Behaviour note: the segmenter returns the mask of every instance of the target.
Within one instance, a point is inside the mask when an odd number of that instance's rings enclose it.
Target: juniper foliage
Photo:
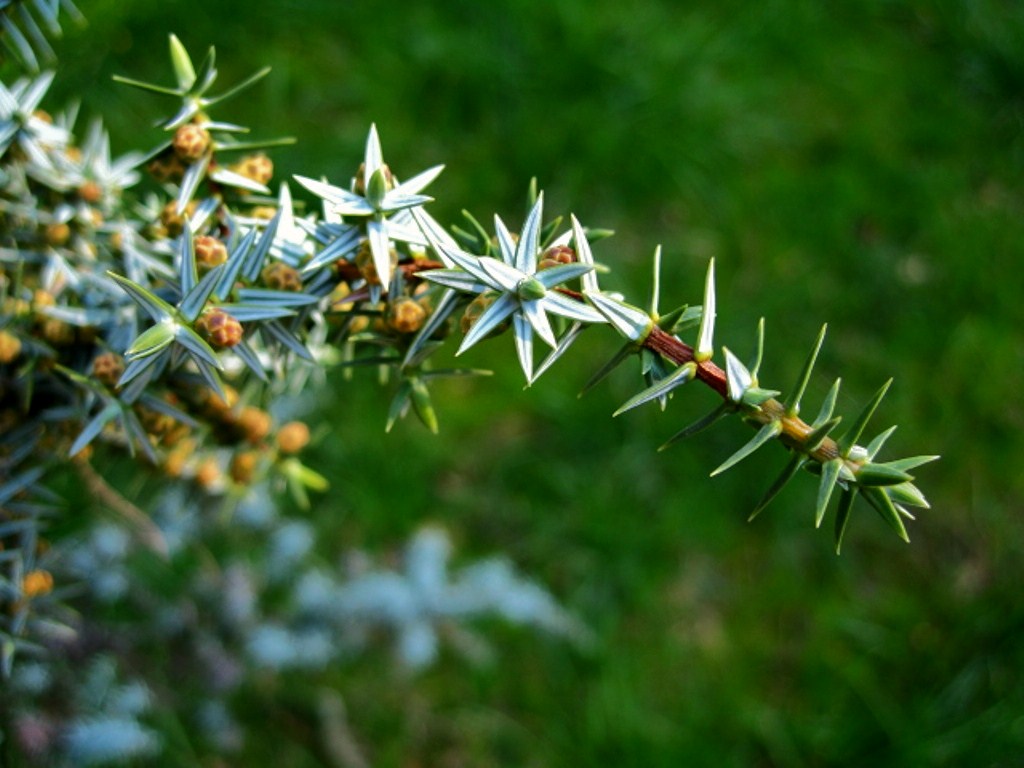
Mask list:
[[[801,469],[819,478],[813,522],[820,526],[835,498],[834,541],[838,551],[859,498],[904,539],[912,508],[928,507],[911,473],[936,456],[879,459],[892,428],[864,437],[888,383],[850,420],[835,413],[839,380],[809,422],[800,416],[803,397],[826,332],[823,327],[790,391],[760,382],[766,324],[759,324],[748,362],[716,342],[715,264],[709,262],[700,303],[661,311],[660,248],[654,251],[653,288],[645,302],[631,302],[608,286],[610,269],[596,260],[594,246],[611,234],[575,217],[546,216],[544,195],[531,183],[523,223],[517,232],[496,214],[489,226],[471,214],[449,229],[430,216],[428,190],[441,165],[402,178],[387,165],[376,125],[371,127],[351,179],[321,180],[311,168],[293,181],[320,200],[318,212],[295,200],[288,180],[272,186],[274,164],[266,152],[292,139],[249,139],[249,128],[229,122],[226,102],[267,75],[267,68],[220,91],[213,49],[197,63],[176,37],[170,37],[171,83],[118,78],[122,84],[166,98],[165,141],[147,151],[115,156],[99,120],[79,136],[77,109],[43,111],[53,72],[39,72],[61,18],[78,14],[70,2],[33,1],[0,4],[5,42],[27,74],[0,88],[0,662],[10,696],[1,708],[21,751],[35,758],[92,765],[157,753],[164,739],[150,721],[155,694],[142,679],[123,682],[117,661],[131,650],[172,642],[189,664],[188,682],[208,704],[195,715],[213,750],[230,751],[241,738],[227,699],[257,675],[343,663],[388,636],[398,661],[413,670],[432,664],[443,641],[477,661],[491,652],[467,622],[490,614],[586,645],[590,635],[549,593],[498,558],[450,570],[451,542],[441,529],[423,529],[412,538],[397,568],[356,552],[344,568],[328,568],[318,557],[311,528],[277,503],[285,493],[300,510],[329,483],[301,459],[315,415],[295,416],[298,394],[328,366],[372,369],[393,393],[386,428],[411,415],[435,433],[440,426],[432,385],[440,379],[482,375],[485,370],[437,365],[437,353],[458,336],[458,356],[493,336],[508,335],[527,385],[532,385],[594,325],[620,335],[620,348],[593,376],[591,387],[626,360],[639,359],[638,390],[615,415],[654,402],[663,406],[683,385],[699,381],[722,398],[716,410],[670,437],[663,448],[732,415],[752,425],[755,434],[712,474],[728,470],[768,442],[783,446],[790,460],[750,516],[755,517]],[[72,536],[50,537],[67,508],[46,482],[55,469],[71,465],[92,497],[118,515],[116,524],[93,519]],[[112,456],[133,456],[141,473],[158,473],[166,487],[155,509],[144,511],[107,476]],[[137,562],[155,557],[167,564],[174,583],[147,577]],[[203,547],[223,554],[216,568],[195,559]],[[115,618],[126,613],[150,618],[126,630]],[[56,696],[69,702],[59,716],[45,707]]]

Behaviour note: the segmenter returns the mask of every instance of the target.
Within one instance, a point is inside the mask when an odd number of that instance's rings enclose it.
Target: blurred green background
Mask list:
[[[1024,539],[1021,522],[1024,341],[1020,256],[1024,233],[1024,4],[995,0],[689,2],[608,0],[398,2],[82,0],[90,25],[65,37],[54,103],[81,93],[85,114],[104,114],[120,150],[152,147],[160,137],[150,126],[169,104],[109,82],[113,72],[169,83],[166,34],[176,32],[194,54],[213,43],[225,86],[267,63],[274,69],[262,84],[222,108],[217,117],[251,125],[258,136],[295,135],[300,143],[274,153],[279,179],[293,173],[347,180],[360,160],[369,122],[377,122],[389,164],[400,177],[444,161],[432,212],[448,224],[466,207],[486,222],[495,210],[517,227],[529,179],[536,175],[550,210],[618,231],[596,251],[615,271],[605,282],[642,301],[654,245],[664,244],[664,303],[699,302],[706,259],[716,256],[719,276],[719,342],[748,355],[758,316],[768,319],[764,385],[789,388],[822,321],[830,330],[810,393],[820,399],[835,376],[843,376],[840,410],[849,415],[890,375],[896,380],[874,426],[899,425],[888,455],[943,454],[917,475],[934,508],[921,513],[906,546],[868,508],[858,508],[839,559],[833,553],[830,530],[813,530],[813,481],[796,482],[752,525],[746,515],[786,461],[781,451],[764,450],[720,479],[706,475],[750,434],[732,422],[660,455],[658,444],[715,403],[708,391],[683,391],[663,414],[653,407],[612,420],[611,412],[638,388],[634,370],[623,370],[581,400],[576,393],[618,342],[596,331],[533,388],[524,392],[508,337],[474,350],[465,359],[498,375],[439,389],[440,437],[408,422],[382,433],[390,393],[363,376],[350,383],[332,375],[318,418],[331,430],[308,457],[334,484],[311,511],[328,558],[350,547],[393,549],[425,521],[445,524],[465,557],[504,551],[593,627],[599,641],[590,652],[497,625],[488,628],[500,661],[478,669],[453,656],[416,678],[397,671],[385,651],[319,678],[288,678],[248,706],[260,734],[239,764],[316,765],[305,721],[320,685],[336,686],[346,699],[355,736],[378,766],[1019,765],[1024,758]]]

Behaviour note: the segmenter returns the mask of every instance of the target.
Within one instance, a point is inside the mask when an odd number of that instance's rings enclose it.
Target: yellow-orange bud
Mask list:
[[[172,146],[175,152],[181,160],[187,163],[192,163],[203,157],[211,145],[211,137],[208,131],[192,122],[179,127],[176,131],[172,142]]]
[[[114,387],[124,372],[125,366],[122,358],[119,354],[112,352],[100,353],[93,361],[92,368],[92,376],[108,387]]]
[[[283,262],[276,261],[267,265],[261,272],[262,281],[267,287],[276,290],[298,292],[302,292],[302,282],[298,270]]]
[[[235,483],[244,484],[251,482],[254,477],[259,458],[259,454],[255,451],[243,451],[235,454],[232,458],[229,469],[230,476]]]
[[[271,181],[273,174],[273,163],[267,155],[262,153],[257,153],[243,158],[238,162],[229,167],[231,170],[260,184],[266,185]]]
[[[45,570],[37,569],[26,573],[22,580],[22,592],[25,597],[30,599],[50,593],[53,589],[54,581],[52,574]]]
[[[0,330],[0,364],[6,364],[14,361],[20,355],[22,347],[20,339],[13,334],[5,330]]]
[[[202,235],[194,238],[194,248],[197,264],[200,269],[211,269],[226,262],[228,254],[226,245],[220,240],[210,235]]]
[[[195,328],[213,347],[228,348],[236,345],[242,340],[243,330],[241,323],[233,316],[221,309],[215,308],[205,311],[195,323]]]
[[[236,423],[244,434],[245,439],[252,444],[256,444],[263,440],[269,433],[271,428],[271,417],[267,412],[252,406],[244,406],[239,412]]]
[[[216,459],[210,457],[201,461],[196,470],[195,477],[195,481],[202,487],[208,489],[214,486],[221,478],[221,472],[220,467]]]
[[[400,333],[414,333],[422,327],[427,315],[426,309],[417,301],[410,298],[404,297],[396,300],[390,304],[387,316],[388,325],[394,330]]]
[[[310,437],[310,432],[308,427],[305,423],[298,421],[293,421],[282,426],[278,432],[276,438],[279,450],[283,453],[289,454],[296,453],[303,449],[308,444]]]

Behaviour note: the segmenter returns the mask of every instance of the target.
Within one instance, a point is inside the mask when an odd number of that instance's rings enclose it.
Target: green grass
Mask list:
[[[166,34],[175,31],[192,50],[216,43],[225,83],[268,63],[275,69],[263,84],[222,113],[263,135],[298,135],[300,142],[273,155],[282,172],[346,178],[358,163],[367,125],[376,121],[389,162],[400,176],[445,161],[435,212],[448,223],[463,209],[518,221],[531,175],[547,190],[548,205],[619,233],[597,249],[620,287],[640,300],[654,245],[665,244],[665,302],[699,301],[706,258],[719,260],[719,341],[746,355],[758,316],[768,318],[764,385],[789,387],[822,321],[831,325],[810,395],[822,396],[835,375],[844,377],[841,411],[850,414],[890,375],[897,379],[876,426],[899,423],[893,454],[942,453],[944,460],[919,472],[933,506],[911,528],[912,545],[901,545],[870,510],[858,509],[841,558],[832,555],[830,533],[811,527],[813,483],[796,483],[753,525],[744,519],[786,458],[768,449],[714,481],[706,475],[749,434],[730,422],[691,443],[657,455],[659,443],[715,402],[707,392],[683,391],[668,407],[609,417],[637,386],[624,372],[579,401],[576,392],[617,341],[595,335],[531,390],[522,392],[508,337],[467,355],[467,363],[495,368],[497,377],[440,388],[440,437],[406,423],[383,435],[388,393],[334,376],[323,398],[322,420],[332,429],[309,458],[334,484],[313,510],[325,557],[349,547],[393,548],[425,520],[448,525],[466,556],[504,550],[593,626],[599,642],[586,654],[529,634],[490,626],[500,663],[476,670],[453,658],[414,680],[398,674],[383,652],[317,679],[295,679],[260,692],[250,717],[257,731],[243,762],[263,765],[272,743],[277,766],[318,764],[307,720],[321,686],[335,686],[346,698],[353,730],[377,765],[1010,765],[1024,752],[1022,553],[1024,327],[1019,266],[1024,213],[1024,12],[1003,1],[637,3],[575,1],[411,4],[296,2],[153,3],[99,0],[82,4],[91,25],[63,42],[59,89],[81,94],[86,113],[103,112],[124,149],[148,146],[159,101],[107,83],[112,72],[166,80]]]

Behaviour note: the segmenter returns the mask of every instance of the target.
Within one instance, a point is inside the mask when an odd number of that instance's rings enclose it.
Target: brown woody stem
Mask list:
[[[645,347],[657,353],[679,365],[695,361],[695,352],[692,347],[654,325],[643,343]],[[696,378],[715,390],[721,397],[726,398],[728,393],[726,375],[724,371],[709,360],[697,362],[697,371]]]
[[[824,463],[840,456],[839,448],[835,441],[827,436],[815,450],[808,452],[804,448],[806,440],[814,429],[796,415],[787,413],[783,404],[773,398],[760,405],[759,409],[743,413],[744,418],[756,424],[761,425],[777,421],[781,423],[783,430],[778,438],[788,447],[801,450],[816,461]],[[696,361],[694,348],[654,325],[642,343],[644,347],[679,365]],[[709,360],[697,362],[697,379],[714,389],[725,400],[728,396],[728,386],[725,372]]]
[[[796,415],[787,413],[784,405],[773,398],[760,404],[759,408],[744,412],[743,417],[752,423],[762,425],[777,421],[782,424],[782,432],[779,436],[780,441],[788,447],[800,451],[821,464],[840,457],[839,447],[833,439],[826,437],[817,448],[811,451],[806,451],[806,441],[813,431],[812,427]],[[695,362],[697,366],[696,378],[718,393],[724,399],[728,399],[728,385],[726,372],[710,360],[696,361],[694,348],[654,324],[641,344],[646,348],[679,365]],[[411,273],[440,266],[437,262],[423,262],[402,266]],[[554,289],[581,302],[585,301],[583,295],[576,291],[562,287]]]

